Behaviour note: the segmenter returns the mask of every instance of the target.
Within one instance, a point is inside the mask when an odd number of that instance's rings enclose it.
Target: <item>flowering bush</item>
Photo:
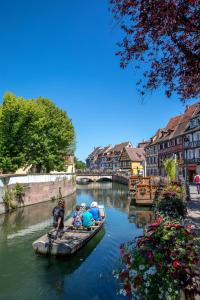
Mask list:
[[[159,213],[159,214],[172,219],[182,218],[186,217],[187,213],[186,205],[183,201],[184,198],[186,194],[185,193],[185,188],[179,185],[175,184],[170,184],[172,185],[167,185],[162,192],[162,195],[157,204],[155,208],[155,211]]]
[[[168,217],[173,219],[182,218],[186,217],[187,214],[187,210],[186,205],[181,199],[177,198],[176,194],[169,193],[165,193],[164,198],[159,201],[156,207],[156,209],[159,213],[160,214],[166,217]]]
[[[173,196],[182,200],[184,199],[186,195],[186,191],[184,186],[176,184],[168,184],[170,185],[166,185],[164,189],[163,188],[162,196],[165,197],[171,195],[169,196]]]
[[[133,299],[144,300],[153,300],[157,299],[176,300],[180,299],[180,290],[184,289],[190,300],[194,299],[194,294],[199,292],[199,274],[196,268],[198,258],[197,249],[194,243],[194,236],[189,225],[185,227],[181,225],[177,220],[173,222],[165,219],[160,216],[156,221],[148,226],[145,231],[143,236],[132,242],[120,246],[122,264],[120,270],[114,272],[116,278],[120,280],[122,287],[119,293],[129,296],[133,296]]]

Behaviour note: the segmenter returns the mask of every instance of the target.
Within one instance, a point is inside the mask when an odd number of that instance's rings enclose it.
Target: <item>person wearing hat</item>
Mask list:
[[[86,207],[86,203],[81,203],[80,205],[80,209],[83,213],[84,212]]]
[[[92,202],[91,205],[90,213],[92,214],[94,220],[97,221],[101,221],[100,211],[98,207],[98,203],[96,202]]]
[[[65,203],[63,199],[60,199],[56,207],[54,207],[53,211],[52,209],[53,220],[53,224],[54,228],[58,231],[62,231],[64,227],[64,221],[65,207]]]

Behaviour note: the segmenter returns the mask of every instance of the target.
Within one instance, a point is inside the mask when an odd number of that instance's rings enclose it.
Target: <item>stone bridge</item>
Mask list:
[[[82,171],[78,172],[77,170],[76,175],[76,182],[79,183],[95,182],[106,181],[111,181],[126,184],[128,184],[129,178],[130,175],[126,173],[122,172],[121,173],[117,172],[103,172],[87,171]]]
[[[112,181],[113,179],[113,175],[111,174],[107,175],[109,174],[77,174],[76,177],[76,182],[79,183],[90,182],[107,181]]]

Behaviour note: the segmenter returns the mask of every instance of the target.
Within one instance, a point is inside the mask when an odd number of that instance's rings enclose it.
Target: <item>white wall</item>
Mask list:
[[[7,179],[7,184],[9,185],[18,183],[25,184],[33,183],[50,182],[56,182],[66,180],[68,181],[72,179],[74,175],[75,174],[70,174],[64,173],[60,174],[58,173],[56,174],[38,174],[32,175],[14,176],[8,176]],[[0,203],[3,202],[4,188],[4,182],[0,176]]]

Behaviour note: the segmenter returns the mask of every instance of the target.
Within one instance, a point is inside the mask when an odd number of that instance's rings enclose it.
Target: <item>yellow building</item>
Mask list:
[[[143,177],[144,173],[144,167],[143,163],[139,162],[131,162],[131,174],[133,175],[137,175],[135,176],[142,175]]]
[[[51,173],[64,173],[62,172],[69,173],[75,173],[75,167],[74,156],[70,155],[71,156],[66,156],[65,159],[65,168],[67,169],[63,170],[65,171],[59,172],[55,170],[50,172]],[[15,173],[16,174],[25,174],[34,173],[36,172],[35,168],[31,165],[23,168],[19,168]]]
[[[145,157],[145,153],[144,148],[124,148],[120,158],[120,166],[121,170],[127,171],[131,172],[132,175],[136,175],[136,176],[140,175],[142,176],[144,175]]]

